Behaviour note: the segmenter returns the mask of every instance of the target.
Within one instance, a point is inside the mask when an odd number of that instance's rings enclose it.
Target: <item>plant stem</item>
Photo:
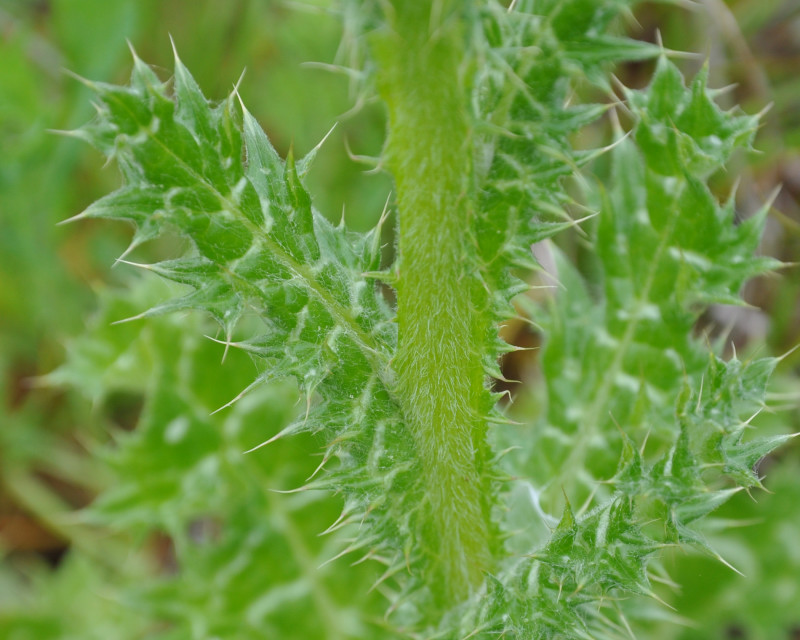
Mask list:
[[[394,31],[375,39],[374,46],[379,68],[379,88],[389,110],[390,131],[385,154],[397,188],[399,276],[397,287],[399,346],[394,365],[397,381],[396,394],[402,406],[423,465],[431,513],[426,542],[434,558],[432,578],[436,591],[447,601],[460,600],[481,583],[490,561],[488,515],[479,469],[486,433],[481,409],[485,394],[480,348],[486,321],[477,313],[475,301],[482,295],[472,267],[469,221],[474,208],[470,191],[472,130],[465,106],[466,92],[460,77],[464,45],[463,26],[454,2],[398,0],[391,20]]]

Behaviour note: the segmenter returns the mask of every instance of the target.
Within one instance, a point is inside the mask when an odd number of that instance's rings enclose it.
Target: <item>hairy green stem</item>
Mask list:
[[[385,156],[396,183],[399,218],[398,243],[400,266],[397,286],[399,347],[394,366],[397,379],[396,393],[413,434],[423,465],[431,511],[429,531],[425,534],[434,565],[431,578],[438,593],[451,602],[464,597],[481,582],[490,562],[488,517],[479,472],[485,429],[481,406],[486,393],[479,346],[486,320],[477,313],[475,301],[481,296],[470,258],[473,253],[468,228],[473,205],[469,184],[471,172],[471,126],[464,104],[465,91],[459,75],[463,53],[463,27],[451,3],[431,1],[395,3],[394,31],[375,40],[375,51],[379,66],[379,89],[389,108],[390,130]]]

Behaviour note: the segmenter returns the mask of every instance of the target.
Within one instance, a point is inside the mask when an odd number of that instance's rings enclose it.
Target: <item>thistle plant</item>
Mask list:
[[[303,579],[293,593],[273,566],[249,566],[249,572],[265,574],[249,596],[254,602],[307,597],[323,628],[316,637],[379,637],[363,626],[373,613],[334,605],[315,577],[317,552],[382,566],[377,574],[337,564],[357,585],[354,602],[374,589],[384,595],[384,637],[467,638],[628,638],[659,597],[652,582],[668,580],[659,558],[669,546],[688,545],[720,558],[705,540],[698,523],[737,491],[761,486],[755,464],[789,436],[751,437],[746,433],[761,407],[776,358],[739,361],[694,332],[697,319],[710,304],[744,304],[738,294],[747,279],[777,268],[777,261],[755,255],[768,205],[752,218],[736,221],[735,193],[720,203],[707,185],[738,149],[749,150],[759,118],[719,107],[704,68],[687,84],[665,48],[616,35],[633,2],[626,0],[521,0],[503,4],[435,0],[342,3],[357,90],[386,104],[389,131],[380,162],[396,186],[378,226],[363,235],[333,224],[315,209],[304,182],[317,152],[281,158],[235,91],[219,103],[208,101],[176,53],[172,80],[164,82],[137,56],[128,86],[85,81],[97,94],[97,118],[76,133],[118,164],[124,184],[76,217],[127,220],[136,229],[123,261],[183,286],[182,293],[135,312],[131,321],[195,309],[216,320],[215,350],[249,353],[259,373],[218,409],[220,416],[255,415],[247,402],[267,388],[302,397],[300,412],[286,425],[265,419],[248,445],[251,460],[291,435],[310,434],[324,453],[308,479],[297,486],[256,486],[283,478],[277,458],[271,477],[236,475],[245,490],[289,489],[298,495],[260,498],[265,524],[251,511],[222,517],[218,575],[260,556],[244,553],[262,526],[295,541],[290,552]],[[541,409],[538,419],[511,418],[493,388],[502,355],[516,349],[497,337],[502,323],[521,314],[543,330]],[[181,377],[191,375],[193,346],[186,367],[158,365],[162,381],[150,391],[147,432],[163,432],[165,439],[198,438],[213,460],[212,434]],[[181,533],[181,491],[173,486],[144,513],[135,498],[136,473],[124,463],[126,448],[144,446],[144,435],[122,444],[117,463],[124,482],[94,506],[95,516]],[[527,295],[538,267],[530,247],[577,225],[589,266],[581,271],[553,243],[555,291],[536,302]],[[613,63],[655,59],[651,84],[643,90],[613,89]],[[137,247],[168,233],[186,239],[187,251],[152,265],[131,261]],[[305,497],[342,510],[327,526],[305,517],[303,534],[286,524]],[[606,148],[576,148],[577,133],[596,122],[613,123]],[[382,265],[381,226],[396,218],[396,260]],[[301,548],[303,537],[327,528],[337,550]],[[174,339],[200,341],[202,329],[188,322]],[[207,469],[206,487],[226,476],[222,462]],[[183,637],[207,637],[216,623],[208,620]],[[243,612],[240,624],[256,637],[268,624],[252,624]],[[236,618],[229,615],[221,634],[235,634]],[[181,615],[160,609],[153,616],[174,622]],[[68,364],[54,379],[78,380]],[[397,296],[391,304],[381,282]]]

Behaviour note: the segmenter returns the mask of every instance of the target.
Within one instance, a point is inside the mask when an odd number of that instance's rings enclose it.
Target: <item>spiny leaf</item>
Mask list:
[[[128,220],[138,228],[134,243],[172,231],[186,237],[193,247],[187,254],[144,267],[162,277],[192,287],[183,297],[163,302],[137,315],[143,317],[185,308],[208,312],[222,327],[225,345],[250,352],[263,372],[255,385],[269,378],[294,377],[305,397],[306,412],[280,434],[314,433],[327,445],[324,460],[336,459],[336,464],[322,465],[311,486],[343,492],[351,508],[364,514],[364,525],[354,548],[369,547],[375,555],[393,558],[403,570],[431,560],[421,551],[408,552],[424,534],[426,506],[415,454],[398,407],[390,391],[391,372],[387,365],[396,345],[396,331],[391,312],[374,285],[360,274],[376,269],[381,256],[375,233],[356,234],[330,224],[313,207],[292,156],[282,161],[251,114],[230,97],[216,106],[209,103],[177,57],[173,93],[137,58],[130,87],[93,84],[101,104],[98,120],[84,129],[85,135],[118,162],[126,184],[85,211],[81,217],[108,217]],[[263,332],[240,342],[231,338],[249,315],[261,319]],[[175,418],[191,409],[188,405],[174,406]],[[265,428],[263,442],[273,440],[274,433]],[[417,576],[407,586],[412,591],[420,586]],[[307,171],[308,160],[298,163]]]

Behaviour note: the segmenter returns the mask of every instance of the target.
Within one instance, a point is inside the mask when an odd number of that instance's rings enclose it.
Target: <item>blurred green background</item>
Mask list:
[[[94,80],[125,83],[131,65],[128,43],[166,79],[173,65],[170,37],[208,97],[223,99],[246,68],[239,91],[280,152],[306,153],[337,123],[315,164],[310,186],[319,210],[360,230],[375,222],[391,187],[387,177],[368,173],[347,154],[379,155],[385,126],[380,106],[368,101],[354,112],[359,97],[350,78],[304,63],[340,61],[341,25],[325,1],[294,3],[263,0],[0,0],[0,517],[0,638],[325,638],[333,627],[347,630],[332,637],[380,637],[381,596],[364,595],[375,576],[371,567],[345,572],[314,570],[336,545],[311,533],[325,529],[339,515],[337,501],[299,495],[281,504],[267,488],[298,486],[317,464],[312,443],[301,440],[247,457],[240,454],[291,419],[297,409],[291,384],[265,390],[234,411],[211,417],[207,415],[236,394],[254,375],[251,363],[232,355],[220,366],[221,351],[202,337],[204,321],[197,317],[109,326],[163,297],[165,284],[137,278],[126,265],[111,268],[131,233],[122,225],[95,222],[55,226],[118,185],[117,170],[79,142],[49,132],[77,127],[93,116],[89,92],[63,70]],[[720,100],[755,112],[772,102],[757,143],[761,154],[742,159],[714,184],[722,196],[730,191],[733,175],[741,174],[737,205],[745,217],[781,185],[764,240],[762,252],[800,264],[800,3],[796,0],[705,0],[689,6],[642,3],[627,26],[631,35],[702,55],[681,61],[689,73],[710,57],[713,87],[733,86]],[[682,588],[665,587],[661,594],[688,623],[683,628],[653,620],[640,637],[671,639],[800,639],[800,448],[796,445],[761,463],[771,494],[740,495],[718,514],[717,524],[741,524],[714,539],[724,556],[745,573],[745,579],[711,560],[684,554],[667,555],[663,563]],[[790,265],[778,276],[750,283],[746,295],[752,310],[711,309],[704,320],[711,327],[731,328],[738,350],[782,354],[800,342],[800,268]],[[800,349],[784,358],[774,383],[774,411],[764,414],[761,424],[776,431],[800,432]],[[650,65],[620,68],[616,74],[628,85],[646,84]],[[139,248],[133,260],[147,261],[169,253],[166,245]],[[530,362],[508,360],[507,375],[527,380]],[[516,335],[517,344],[537,337]]]

